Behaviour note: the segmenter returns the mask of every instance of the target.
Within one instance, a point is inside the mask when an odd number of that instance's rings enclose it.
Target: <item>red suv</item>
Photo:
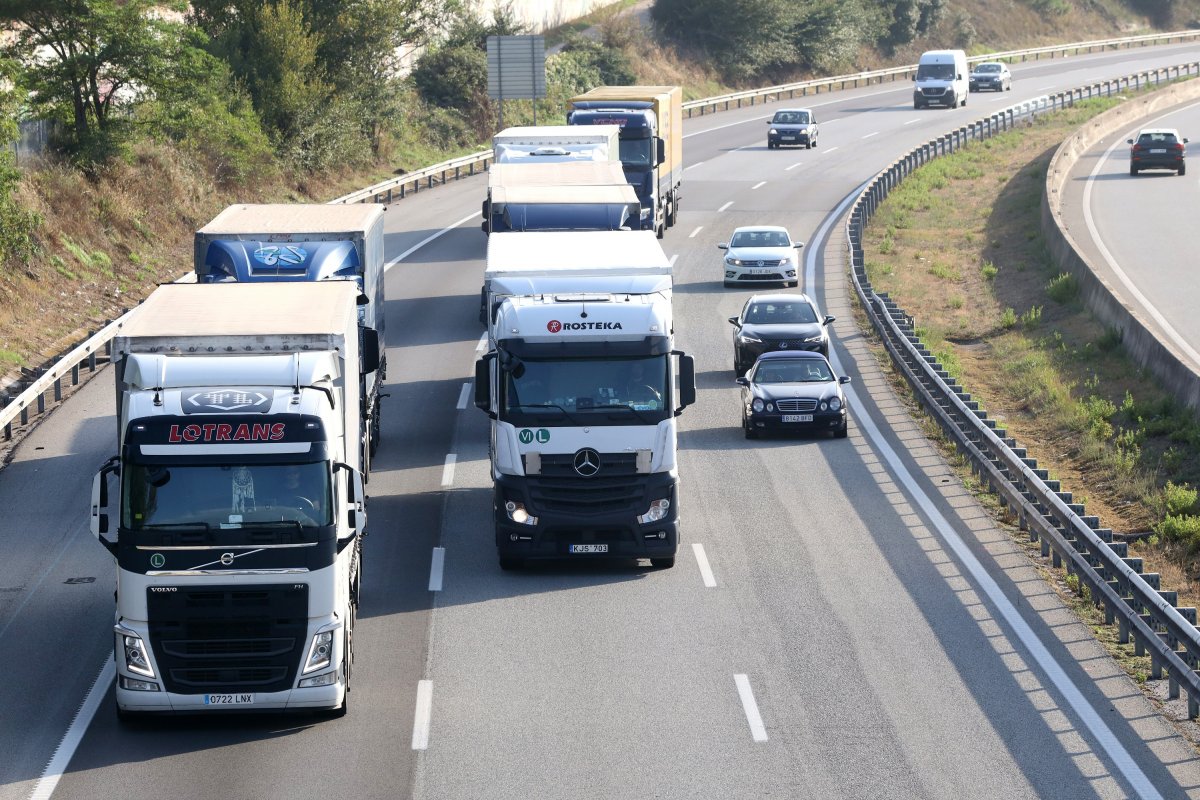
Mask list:
[[[1131,145],[1130,156],[1130,175],[1136,176],[1142,169],[1164,169],[1173,170],[1180,176],[1185,175],[1186,171],[1185,159],[1187,138],[1180,138],[1177,131],[1173,129],[1146,129],[1141,131],[1136,139],[1126,140]]]

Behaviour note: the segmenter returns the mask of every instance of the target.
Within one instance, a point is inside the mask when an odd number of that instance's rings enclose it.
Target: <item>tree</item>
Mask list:
[[[151,10],[164,4],[147,0],[0,0],[0,22],[15,23],[17,36],[7,53],[17,59],[23,68],[23,83],[32,93],[32,107],[68,120],[76,146],[85,146],[95,135],[108,133],[115,123],[111,113],[120,97],[142,93],[155,77],[166,69],[164,41],[172,37],[170,26]]]
[[[10,257],[26,263],[37,251],[36,230],[41,221],[39,215],[21,208],[13,197],[20,175],[15,166],[13,153],[8,146],[19,134],[18,114],[21,98],[14,83],[18,75],[18,65],[10,60],[0,58],[0,263],[9,263]]]
[[[757,77],[770,66],[795,63],[796,53],[791,31],[801,9],[793,0],[656,0],[650,12],[660,31],[684,45],[696,48],[709,57],[731,80],[745,80]]]

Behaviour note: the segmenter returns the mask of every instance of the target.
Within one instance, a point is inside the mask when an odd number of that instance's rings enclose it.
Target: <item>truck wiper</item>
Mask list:
[[[139,530],[143,531],[172,529],[173,530],[194,530],[209,531],[212,529],[209,523],[202,521],[198,522],[161,523],[147,524],[143,525]]]
[[[576,424],[581,424],[573,415],[560,405],[554,404],[521,404],[517,407],[521,409],[554,409],[560,412],[566,417]]]
[[[643,424],[656,424],[644,415],[641,411],[628,404],[619,403],[617,404],[610,404],[599,406],[594,406],[592,410],[608,410],[617,409],[632,412]]]

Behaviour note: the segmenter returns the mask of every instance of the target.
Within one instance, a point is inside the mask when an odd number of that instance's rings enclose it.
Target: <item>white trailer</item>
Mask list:
[[[479,319],[488,326],[490,342],[495,343],[496,312],[503,297],[583,293],[622,294],[630,295],[661,294],[669,299],[672,288],[672,267],[652,231],[575,231],[571,232],[506,232],[489,236]]]
[[[502,130],[493,136],[493,150],[496,163],[541,163],[586,161],[607,161],[620,162],[620,128],[615,125],[592,126],[583,130],[576,126],[533,126],[513,127]]]
[[[360,370],[375,366],[359,356],[358,289],[349,281],[311,283],[161,286],[132,314],[113,340],[118,452],[96,476],[92,491],[91,530],[118,562],[115,623],[116,701],[119,714],[284,710],[346,712],[366,517],[360,459]],[[109,492],[110,477],[119,480],[119,489]]]

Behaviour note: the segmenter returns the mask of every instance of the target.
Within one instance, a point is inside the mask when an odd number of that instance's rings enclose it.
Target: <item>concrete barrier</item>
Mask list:
[[[1200,98],[1200,80],[1190,80],[1126,102],[1095,117],[1062,143],[1049,164],[1041,211],[1042,228],[1049,250],[1057,263],[1077,279],[1084,304],[1102,324],[1119,332],[1126,350],[1134,362],[1145,366],[1179,402],[1195,410],[1200,410],[1200,375],[1174,344],[1161,338],[1146,318],[1144,311],[1127,304],[1098,267],[1082,253],[1077,241],[1063,223],[1063,192],[1076,161],[1098,142],[1142,119],[1182,103]]]

